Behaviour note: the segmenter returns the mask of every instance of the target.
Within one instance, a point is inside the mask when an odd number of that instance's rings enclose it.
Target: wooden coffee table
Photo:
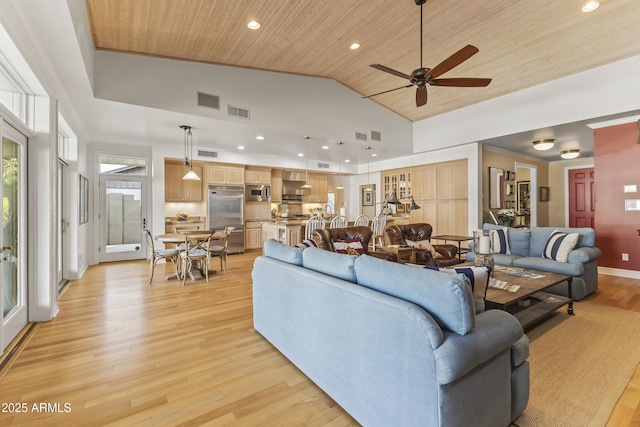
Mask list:
[[[535,270],[513,267],[496,266],[493,275],[496,279],[508,282],[509,284],[521,286],[517,292],[510,292],[503,290],[488,288],[486,296],[487,308],[499,308],[509,312],[515,316],[524,328],[545,317],[564,305],[568,305],[567,310],[568,315],[574,315],[572,293],[572,276]],[[567,280],[568,286],[568,298],[554,294],[542,292],[546,289]],[[525,277],[504,273],[505,268],[543,276],[538,278]]]

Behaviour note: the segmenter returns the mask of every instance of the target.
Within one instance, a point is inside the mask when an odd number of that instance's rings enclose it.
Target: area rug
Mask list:
[[[514,422],[521,427],[550,427],[557,426],[568,427],[605,426],[616,403],[632,376],[636,367],[640,362],[640,314],[589,302],[579,302],[574,304],[576,316],[568,316],[565,308],[559,310],[554,316],[527,333],[531,341],[530,349],[531,385],[529,403],[523,414]]]

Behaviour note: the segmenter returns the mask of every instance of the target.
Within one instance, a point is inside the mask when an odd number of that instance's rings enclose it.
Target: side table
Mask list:
[[[466,248],[463,250],[461,247],[461,241],[469,241],[474,239],[470,236],[448,235],[439,235],[437,236],[432,236],[431,239],[434,240],[443,240],[447,245],[447,241],[452,241],[457,242],[458,246],[458,255],[459,261],[462,261],[461,255],[470,251]]]
[[[398,263],[402,263],[405,258],[406,260],[408,255],[408,262],[414,264],[416,263],[416,255],[415,251],[413,247],[398,246],[392,245],[394,246],[381,246],[376,249],[383,252],[391,253],[395,254]]]

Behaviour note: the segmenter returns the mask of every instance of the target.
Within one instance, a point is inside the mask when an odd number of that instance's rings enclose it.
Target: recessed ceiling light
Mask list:
[[[304,154],[302,153],[298,153],[297,156],[300,157],[304,157]]]
[[[247,25],[249,29],[255,30],[260,28],[261,26],[261,24],[259,22],[255,21],[250,21]]]
[[[345,163],[349,163],[350,161],[350,159],[345,159]]]
[[[360,46],[360,44],[358,43],[353,43],[350,47],[351,50],[355,50],[359,48]]]
[[[256,139],[260,140],[264,140],[265,138],[264,136],[260,135],[259,135],[255,137],[257,138]]]
[[[547,150],[552,148],[554,144],[555,139],[541,139],[533,142],[534,148],[535,149],[541,151]]]
[[[600,4],[599,1],[589,1],[582,7],[582,11],[585,12],[590,12],[598,8]]]
[[[242,150],[246,149],[245,148],[244,146],[238,146],[237,149]]]
[[[571,149],[573,150],[569,150],[561,151],[561,157],[564,159],[573,159],[578,157],[580,153],[580,150],[576,149]]]
[[[370,155],[373,157],[377,157],[379,155],[375,153],[374,153]]]

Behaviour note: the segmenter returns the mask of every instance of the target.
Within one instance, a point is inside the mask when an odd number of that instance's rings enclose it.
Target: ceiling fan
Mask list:
[[[371,64],[370,66],[381,71],[409,80],[411,84],[363,97],[368,98],[401,89],[416,86],[416,106],[419,107],[427,104],[427,85],[457,87],[486,87],[491,81],[491,79],[485,78],[454,78],[436,79],[441,75],[452,69],[468,59],[480,50],[474,46],[467,45],[443,61],[432,69],[423,67],[422,63],[423,51],[423,18],[422,7],[428,0],[415,0],[416,5],[420,5],[420,68],[416,69],[409,75],[379,64]]]

